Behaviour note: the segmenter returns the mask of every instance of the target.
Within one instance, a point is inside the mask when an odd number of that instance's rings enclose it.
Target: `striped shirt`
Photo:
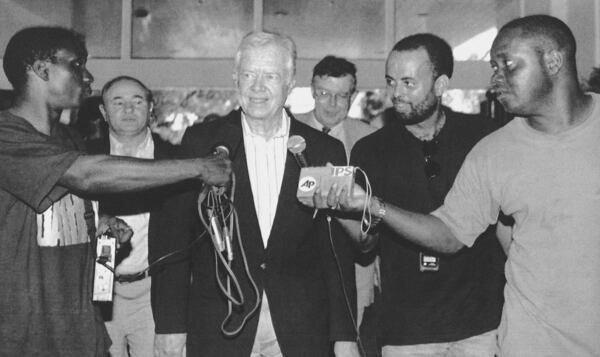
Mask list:
[[[264,247],[266,247],[274,219],[277,207],[278,199],[282,183],[287,153],[287,143],[289,135],[290,120],[285,111],[282,111],[282,120],[281,125],[274,135],[267,139],[257,134],[253,133],[244,114],[242,112],[242,122],[243,136],[249,176],[256,211],[263,241]]]
[[[89,242],[89,236],[87,230],[87,225],[84,217],[85,209],[83,199],[71,194],[67,194],[41,214],[37,214],[37,241],[39,246],[49,247],[66,246],[87,243]]]

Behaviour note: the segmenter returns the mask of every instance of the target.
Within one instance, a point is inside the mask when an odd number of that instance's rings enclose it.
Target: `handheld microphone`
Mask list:
[[[309,166],[307,159],[303,153],[306,148],[306,143],[305,139],[301,136],[297,135],[292,135],[294,136],[289,137],[287,145],[288,150],[292,153],[298,164],[300,168],[307,167]]]
[[[219,144],[218,146],[217,144],[213,150],[213,155],[220,158],[225,158],[229,157],[230,152],[229,148],[225,145],[223,144]]]
[[[305,139],[301,136],[297,135],[292,135],[294,136],[289,137],[287,145],[288,151],[293,154],[294,157],[300,168],[304,168],[309,167],[308,161],[303,153],[306,148],[306,143]],[[313,213],[313,219],[317,217],[318,211],[316,207]]]
[[[233,258],[233,251],[231,247],[231,238],[227,233],[226,227],[223,227],[219,216],[223,209],[219,197],[225,193],[225,187],[218,187],[205,184],[198,197],[198,203],[206,201],[208,218],[211,232],[212,232],[211,236],[216,249],[220,252],[227,250],[227,255],[230,259],[230,262]],[[217,144],[212,151],[212,156],[220,158],[227,158],[229,155],[229,148],[222,144]],[[212,193],[218,198],[207,199],[212,188]]]
[[[223,144],[217,144],[212,151],[212,156],[220,158],[227,158],[230,152],[227,146]],[[224,187],[220,188],[211,186],[204,183],[203,187],[199,195],[198,202],[203,202],[207,196],[208,192],[211,188],[219,193],[223,193],[225,189]]]

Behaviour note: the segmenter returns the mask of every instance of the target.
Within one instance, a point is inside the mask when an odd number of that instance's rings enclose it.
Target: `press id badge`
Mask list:
[[[440,259],[438,256],[430,255],[420,252],[419,255],[419,268],[421,272],[434,272],[439,271],[439,267]]]

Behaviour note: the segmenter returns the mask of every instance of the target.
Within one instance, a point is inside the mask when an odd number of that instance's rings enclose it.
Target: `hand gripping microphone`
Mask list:
[[[230,263],[233,259],[232,237],[226,225],[222,227],[222,232],[224,236],[222,240],[225,244],[225,248],[227,252],[227,258]],[[216,157],[223,158],[228,158],[230,154],[230,150],[223,144],[216,146],[213,152]],[[217,188],[213,187],[213,190],[215,190],[219,196],[225,193],[226,188],[224,185],[223,187]],[[211,225],[218,221],[214,219],[215,217],[211,220]],[[212,226],[218,230],[218,224],[217,227]]]
[[[228,147],[223,144],[218,144],[220,145],[216,145],[212,151],[212,156],[219,158],[227,158],[230,152]],[[218,193],[223,193],[225,189],[224,187],[218,188],[220,187],[214,187],[204,183],[202,190],[199,195],[198,201],[203,202],[207,196],[208,192],[211,188]]]
[[[199,195],[198,200],[199,204],[203,202],[205,204],[213,239],[215,244],[215,248],[222,252],[222,251],[227,250],[228,256],[233,259],[232,255],[231,243],[227,227],[224,227],[220,221],[220,213],[224,211],[219,198],[225,193],[226,187],[218,187],[209,185],[205,183],[202,190]],[[212,151],[212,156],[220,158],[228,158],[230,150],[224,145],[216,145]]]
[[[301,168],[309,166],[307,159],[303,153],[306,148],[306,143],[305,139],[301,136],[297,135],[292,135],[294,136],[289,137],[287,145],[288,150],[292,153],[298,164]]]

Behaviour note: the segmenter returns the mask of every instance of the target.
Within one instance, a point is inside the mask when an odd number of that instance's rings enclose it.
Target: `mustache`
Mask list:
[[[407,104],[411,105],[413,104],[409,101],[402,99],[398,97],[392,97],[391,100],[392,104]]]
[[[487,92],[489,93],[488,96],[493,99],[496,99],[499,95],[503,93],[507,93],[509,91],[508,88],[504,87],[500,85],[494,85],[490,87]]]

